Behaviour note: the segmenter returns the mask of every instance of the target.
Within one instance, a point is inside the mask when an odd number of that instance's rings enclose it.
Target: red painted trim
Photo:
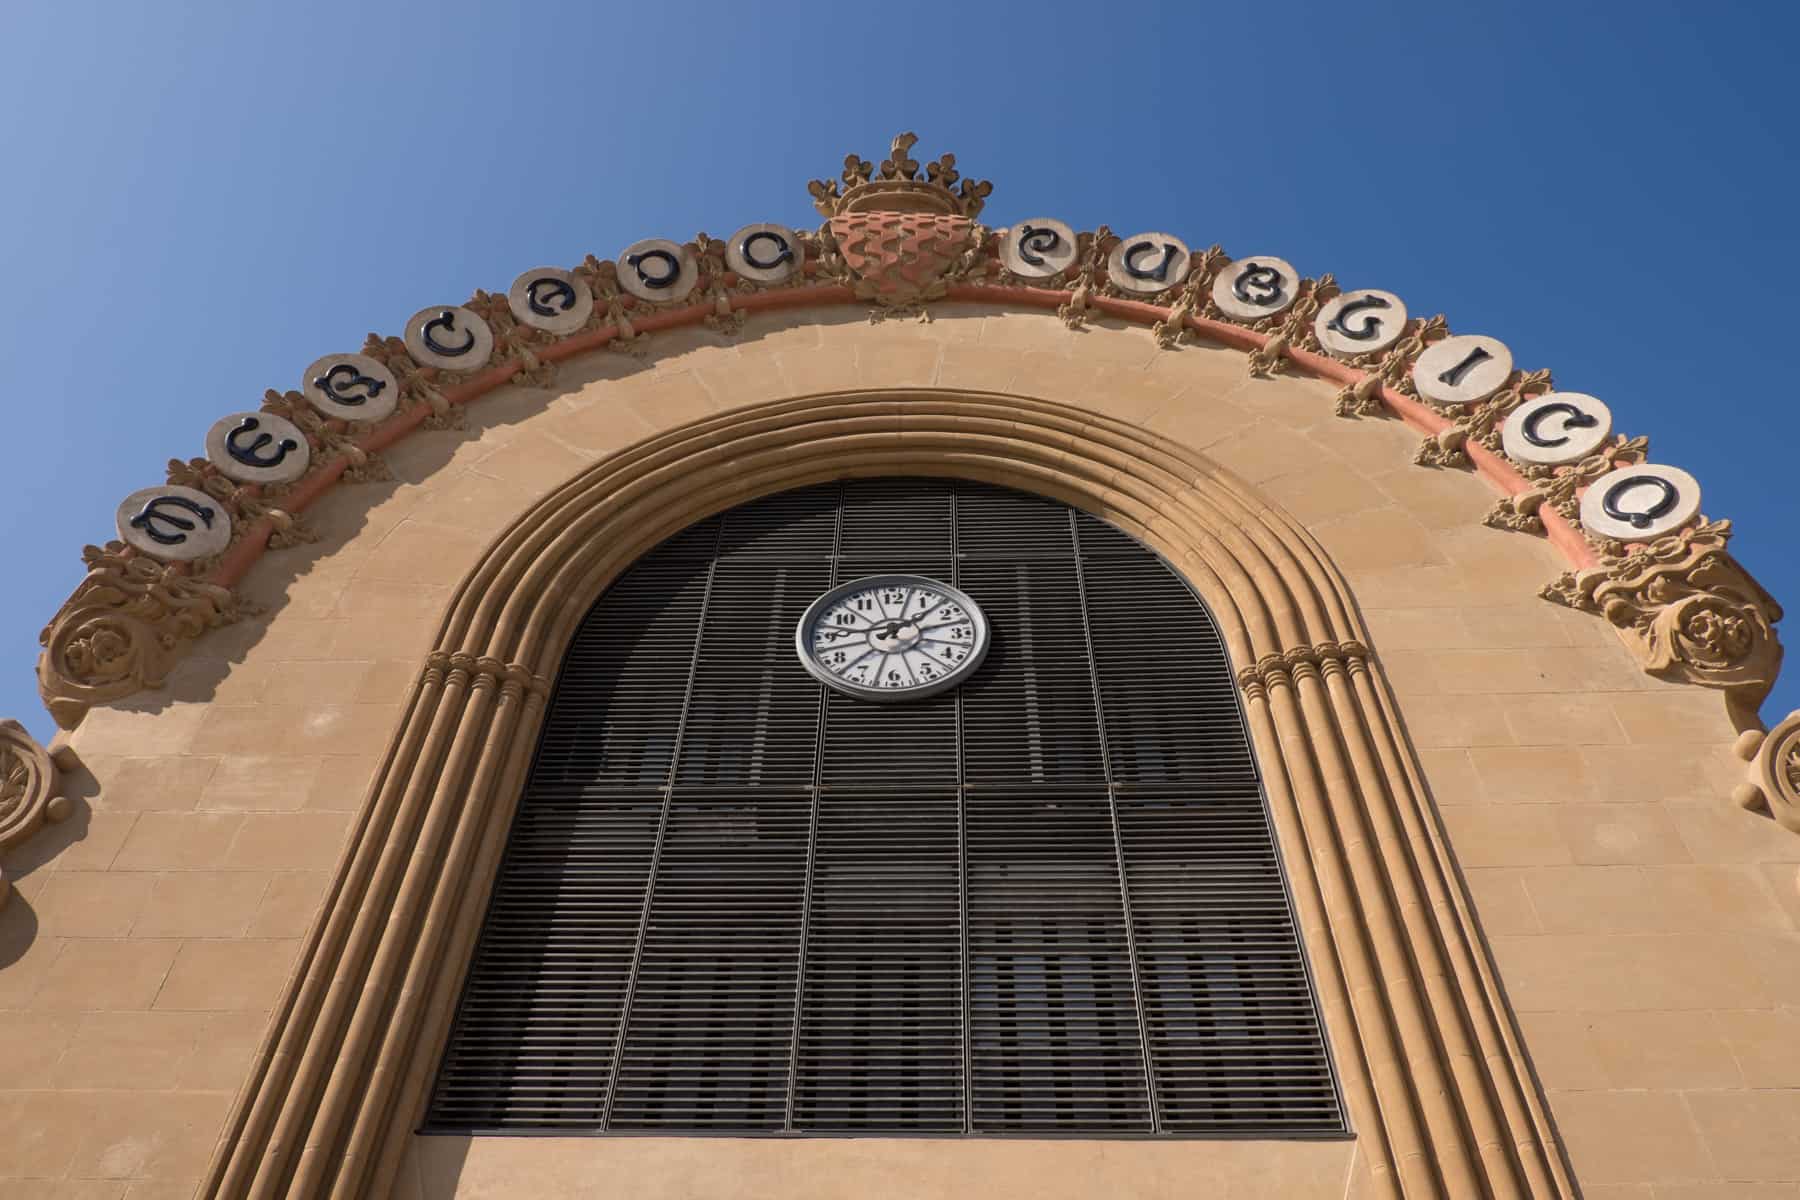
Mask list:
[[[856,304],[855,292],[847,285],[829,284],[777,289],[745,295],[727,293],[731,311],[744,313],[814,306]],[[947,287],[948,300],[1056,309],[1072,300],[1073,291],[1016,286],[955,283]],[[207,581],[232,588],[261,557],[275,528],[267,519],[257,522],[225,553]],[[1598,560],[1582,534],[1549,505],[1540,505],[1538,513],[1549,539],[1577,569],[1595,566]],[[387,419],[353,441],[359,448],[374,454],[408,436],[431,416],[430,405],[421,403]],[[1464,446],[1477,472],[1505,495],[1518,495],[1530,486],[1508,462],[1475,442]],[[1189,315],[1185,325],[1208,340],[1247,351],[1265,348],[1270,336],[1227,322]],[[1385,387],[1378,392],[1384,404],[1398,419],[1432,437],[1452,423],[1414,398]],[[340,457],[303,481],[283,498],[284,511],[302,512],[335,486],[350,464]],[[524,365],[516,360],[490,368],[442,392],[451,405],[466,405],[509,381]],[[541,362],[560,362],[602,348],[617,335],[616,326],[603,326],[532,351]],[[1088,301],[1095,311],[1146,326],[1167,320],[1172,309],[1140,301],[1096,295]],[[1331,357],[1288,346],[1284,355],[1310,374],[1345,386],[1361,381],[1364,373]],[[698,324],[717,310],[714,303],[706,302],[644,315],[630,322],[635,332],[648,333]],[[625,308],[635,308],[634,297],[621,297]],[[819,268],[808,262],[808,275]]]

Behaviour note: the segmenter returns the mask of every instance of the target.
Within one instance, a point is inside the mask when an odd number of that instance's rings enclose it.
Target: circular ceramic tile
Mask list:
[[[1396,343],[1402,335],[1408,317],[1404,303],[1393,293],[1376,289],[1362,289],[1341,294],[1324,304],[1315,319],[1314,330],[1321,344],[1331,353],[1340,357],[1350,357],[1384,350]]]
[[[1684,470],[1664,465],[1646,464],[1617,470],[1600,478],[1583,493],[1580,508],[1582,525],[1594,534],[1625,541],[1645,542],[1677,530],[1700,513],[1701,493],[1697,480]]]
[[[436,306],[416,312],[406,325],[404,339],[409,354],[422,365],[451,370],[474,371],[486,364],[493,350],[493,335],[485,321],[467,308],[459,306]]]
[[[1114,285],[1127,292],[1142,295],[1154,295],[1184,282],[1190,268],[1190,252],[1185,244],[1171,235],[1151,231],[1124,239],[1115,246],[1108,258],[1108,276]]]
[[[1049,218],[1035,218],[1015,224],[1006,231],[1000,242],[999,257],[1009,272],[1021,278],[1034,279],[1050,278],[1073,267],[1078,257],[1078,242],[1076,233],[1065,223]]]
[[[310,461],[310,448],[304,432],[284,418],[268,412],[238,412],[223,418],[211,426],[206,439],[206,455],[222,474],[241,483],[278,484],[290,482],[305,473]]]
[[[1612,416],[1608,407],[1595,397],[1581,393],[1552,392],[1528,401],[1509,415],[1502,427],[1502,445],[1506,454],[1516,461],[1545,465],[1560,465],[1579,461],[1594,453],[1609,440],[1612,432]]]
[[[726,245],[726,262],[729,269],[744,279],[763,284],[781,283],[800,272],[804,264],[804,246],[794,231],[782,225],[770,223],[757,223],[743,227],[732,234]]]
[[[1510,350],[1497,339],[1483,335],[1458,335],[1445,338],[1431,345],[1420,354],[1413,367],[1414,386],[1422,396],[1441,403],[1464,405],[1476,403],[1494,394],[1512,374],[1513,362]]]
[[[1294,267],[1284,260],[1271,256],[1252,256],[1235,261],[1224,268],[1215,280],[1210,293],[1215,305],[1228,316],[1236,320],[1249,323],[1283,312],[1297,300],[1300,277]]]
[[[116,525],[121,538],[136,549],[164,561],[200,560],[222,552],[231,542],[231,521],[220,501],[195,489],[170,485],[140,489],[126,498],[116,510]]]
[[[620,253],[616,266],[620,285],[639,299],[657,303],[679,301],[692,291],[698,281],[698,262],[683,246],[665,239],[646,239],[633,243]]]
[[[523,325],[560,336],[575,332],[585,326],[594,308],[593,296],[587,284],[569,271],[552,267],[540,267],[522,273],[513,283],[508,293],[508,305],[516,319]]]
[[[372,422],[381,420],[392,414],[397,406],[401,389],[397,379],[387,367],[371,357],[360,354],[335,354],[321,358],[308,367],[302,378],[302,392],[313,407],[327,417],[349,421]]]

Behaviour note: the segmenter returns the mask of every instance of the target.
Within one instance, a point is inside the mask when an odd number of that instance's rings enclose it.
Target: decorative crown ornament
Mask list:
[[[889,157],[876,168],[855,154],[846,155],[842,175],[843,191],[836,181],[812,180],[808,186],[816,208],[825,217],[866,212],[920,213],[961,216],[972,220],[978,215],[993,187],[990,182],[961,179],[955,167],[954,155],[947,153],[928,165],[921,177],[918,162],[909,155],[918,138],[913,132],[904,132],[892,139]]]
[[[993,186],[987,181],[959,180],[952,155],[946,154],[920,174],[919,164],[909,153],[918,138],[908,131],[893,139],[889,157],[877,168],[853,154],[846,158],[841,192],[838,183],[815,180],[808,185],[816,206],[827,219],[820,236],[827,261],[840,264],[857,298],[874,304],[879,312],[923,311],[918,306],[946,295],[949,282],[959,265],[978,257],[987,233],[974,222]]]

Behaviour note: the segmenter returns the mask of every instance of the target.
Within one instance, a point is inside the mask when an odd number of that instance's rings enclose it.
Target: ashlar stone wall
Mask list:
[[[394,481],[341,485],[305,515],[323,540],[265,556],[241,589],[264,613],[203,637],[164,690],[92,712],[72,738],[86,769],[69,780],[77,811],[5,857],[17,893],[0,912],[0,1194],[144,1200],[193,1194],[430,645],[445,601],[498,531],[544,493],[612,450],[723,409],[833,389],[908,386],[981,389],[1058,400],[1139,424],[1220,461],[1308,527],[1348,577],[1423,768],[1577,1179],[1589,1200],[1786,1196],[1800,1191],[1800,838],[1731,804],[1734,730],[1718,693],[1649,679],[1605,623],[1536,598],[1566,564],[1542,539],[1483,527],[1493,494],[1468,473],[1413,466],[1418,435],[1395,421],[1334,416],[1331,385],[1298,377],[1249,378],[1241,352],[1199,345],[1161,351],[1141,327],[1068,330],[1052,315],[943,306],[928,324],[833,310],[758,317],[734,340],[700,328],[656,335],[648,357],[602,352],[568,364],[548,390],[509,386],[471,406],[466,430],[419,432],[386,453]],[[906,1195],[918,1196],[1342,1196],[1361,1181],[1356,1143],[934,1143],[926,1140],[420,1139],[403,1177],[408,1195],[592,1195],[598,1178],[631,1197]]]

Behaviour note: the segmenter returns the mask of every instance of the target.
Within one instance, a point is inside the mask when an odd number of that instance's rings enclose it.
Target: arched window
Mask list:
[[[946,480],[878,479],[807,488],[754,501],[690,528],[643,557],[597,601],[569,647],[490,903],[427,1117],[426,1132],[1311,1135],[1342,1132],[1343,1114],[1228,661],[1210,615],[1182,580],[1140,543],[1092,516],[1032,495]],[[992,650],[962,686],[919,699],[877,704],[820,684],[796,658],[794,627],[810,603],[839,582],[889,572],[916,573],[959,587],[983,608],[991,628]]]

